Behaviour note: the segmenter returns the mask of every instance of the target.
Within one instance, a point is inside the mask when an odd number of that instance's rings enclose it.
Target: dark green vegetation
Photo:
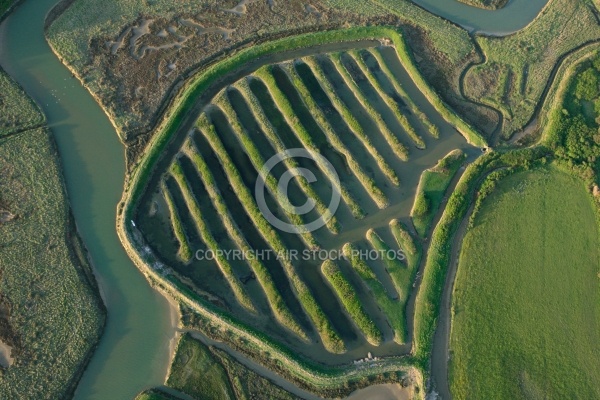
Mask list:
[[[0,244],[0,337],[0,341],[12,348],[13,364],[0,372],[0,392],[4,398],[67,398],[74,389],[80,375],[101,333],[104,319],[103,311],[85,251],[79,241],[69,211],[56,149],[47,129],[35,129],[0,139]]]
[[[577,67],[576,74],[570,79],[562,100],[562,107],[558,107],[551,113],[549,126],[544,141],[568,167],[576,171],[591,185],[598,184],[597,177],[600,170],[600,89],[599,85],[600,75],[600,54],[596,53]]]
[[[179,400],[179,398],[177,397],[172,396],[158,389],[151,389],[143,392],[136,396],[135,400]]]
[[[421,79],[402,47],[402,39],[393,31],[374,27],[373,31],[349,30],[348,36],[381,35],[392,38],[397,47],[386,46],[309,57],[264,67],[222,90],[205,109],[174,159],[168,173],[162,176],[162,193],[150,194],[136,219],[145,237],[158,256],[174,269],[179,277],[207,300],[230,315],[301,351],[305,357],[363,349],[382,344],[405,343],[407,331],[404,309],[413,287],[412,283],[420,255],[408,232],[395,224],[371,230],[367,214],[375,214],[401,200],[402,183],[397,176],[407,173],[411,153],[421,148],[435,149],[438,138],[445,138],[454,130],[444,118],[455,124],[471,141],[480,142],[480,137],[445,106]],[[330,161],[341,178],[342,204],[331,224],[314,232],[285,233],[274,229],[261,213],[254,197],[255,182],[265,161],[281,150],[299,147],[320,153]],[[277,166],[265,183],[267,205],[280,219],[297,225],[309,222],[327,211],[325,205],[331,196],[331,172],[305,159],[292,159]],[[336,237],[344,233],[343,228],[362,229],[363,236],[352,240],[355,249],[391,252],[408,247],[411,253],[407,261],[385,257],[373,260],[340,260],[335,269],[321,267],[323,260],[314,257],[303,259],[228,259],[221,255],[214,260],[193,260],[188,264],[181,262],[182,249],[242,251],[267,250],[283,255],[290,250],[302,255],[314,248],[340,250],[346,242]],[[315,210],[305,216],[290,215],[279,202],[277,182],[286,170],[297,165],[309,169],[318,176],[317,182],[293,181],[288,193],[293,204],[302,204],[308,197],[317,199]],[[389,76],[390,71],[400,71],[401,76],[411,76],[415,81]],[[227,63],[235,66],[239,61],[232,57]],[[408,105],[396,109],[394,102]],[[213,73],[224,68],[217,64]],[[349,121],[343,115],[354,115]]]
[[[504,7],[508,2],[508,0],[457,0],[467,4],[478,7],[493,10],[498,9]]]
[[[43,126],[45,119],[39,108],[11,78],[0,68],[0,137]],[[3,13],[0,7],[0,15]]]
[[[422,237],[426,237],[434,218],[438,211],[445,195],[448,187],[456,173],[463,163],[466,157],[464,153],[458,150],[450,153],[438,162],[436,166],[427,170],[422,173],[415,197],[414,205],[411,211],[411,215],[416,231]]]
[[[16,3],[16,0],[0,0],[0,20],[1,20],[5,13],[12,5]]]
[[[600,368],[595,357],[600,351],[600,261],[597,216],[595,205],[581,180],[552,168],[541,168],[534,171],[517,173],[499,181],[495,191],[485,199],[472,228],[464,238],[453,300],[453,319],[451,341],[451,387],[454,398],[544,398],[549,399],[582,398],[588,399],[600,397]]]
[[[252,371],[221,350],[211,346],[207,346],[189,334],[184,334],[179,341],[175,357],[171,366],[169,375],[167,379],[167,385],[176,389],[199,400],[226,399],[241,400],[260,398],[268,399],[289,400],[297,398],[293,395]]]

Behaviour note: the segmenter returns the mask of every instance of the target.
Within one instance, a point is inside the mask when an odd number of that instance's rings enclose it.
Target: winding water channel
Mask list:
[[[45,42],[43,28],[45,15],[57,0],[26,0],[0,27],[0,63],[42,107],[59,147],[70,201],[80,233],[91,254],[108,312],[107,326],[98,348],[74,396],[79,399],[131,399],[142,389],[163,383],[169,359],[169,341],[174,333],[170,319],[169,306],[166,299],[153,290],[134,266],[122,248],[115,229],[116,206],[121,197],[125,172],[124,149],[107,117],[90,95],[59,61]]]
[[[142,389],[163,384],[169,358],[169,343],[175,332],[170,316],[170,306],[163,297],[151,288],[123,251],[115,230],[115,211],[122,192],[125,167],[123,146],[118,140],[114,129],[98,104],[52,53],[44,38],[43,26],[46,14],[58,0],[27,0],[0,25],[0,64],[41,106],[58,143],[71,204],[79,230],[91,254],[101,289],[108,311],[107,326],[98,348],[78,387],[75,397],[79,399],[131,399]],[[504,9],[497,11],[482,10],[451,0],[413,0],[419,5],[472,31],[496,34],[508,34],[520,29],[532,21],[548,0],[511,0]]]
[[[508,2],[503,8],[496,10],[491,10],[483,9],[471,6],[456,0],[411,0],[416,4],[433,13],[443,17],[461,26],[467,30],[474,33],[503,36],[513,33],[523,28],[533,21],[548,2],[550,0],[508,0]]]

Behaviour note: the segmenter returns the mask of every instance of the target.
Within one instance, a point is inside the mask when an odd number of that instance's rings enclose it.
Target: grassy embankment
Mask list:
[[[408,298],[408,292],[407,288],[411,286],[411,271],[408,270],[398,255],[392,256],[389,252],[395,251],[385,242],[381,238],[374,229],[369,229],[366,234],[366,237],[372,248],[383,254],[382,260],[400,299],[407,300]]]
[[[501,111],[506,119],[501,133],[505,138],[522,128],[532,116],[550,76],[552,70],[561,56],[583,44],[600,38],[600,27],[591,9],[592,5],[586,1],[552,0],[531,24],[517,33],[501,38],[478,36],[477,40],[487,58],[487,62],[470,70],[466,76],[465,83],[466,94],[471,98],[478,99]]]
[[[600,353],[600,289],[599,285],[600,259],[597,217],[594,205],[581,180],[551,167],[512,175],[500,181],[495,191],[486,198],[472,228],[464,238],[453,298],[453,318],[451,340],[451,390],[455,399],[500,397],[509,398],[595,398],[600,397],[600,368],[592,354]]]
[[[11,347],[14,364],[0,373],[0,393],[7,398],[67,398],[73,390],[102,331],[104,322],[104,311],[88,261],[86,252],[80,242],[71,219],[56,148],[49,132],[44,128],[26,131],[0,140],[0,170],[2,174],[0,181],[0,255],[0,306],[3,311],[0,317],[0,340]],[[39,121],[43,118],[39,116],[34,119]]]
[[[213,126],[204,113],[197,124],[199,130],[203,133],[217,155],[222,166],[226,173],[231,185],[235,189],[241,203],[257,228],[271,248],[278,254],[285,254],[286,248],[279,236],[260,211],[252,193],[245,185],[239,173],[217,134]],[[345,345],[317,302],[305,282],[299,276],[295,266],[290,259],[283,258],[281,263],[300,303],[315,327],[326,349],[331,352],[340,353],[345,352]]]
[[[548,153],[545,148],[532,148],[524,150],[507,152],[490,152],[479,158],[467,167],[450,197],[439,222],[432,233],[420,288],[415,301],[415,314],[413,348],[412,352],[415,361],[425,372],[428,367],[436,324],[441,304],[441,298],[456,232],[461,222],[465,217],[483,177],[489,172],[503,168],[510,168],[515,169],[530,165]]]
[[[156,261],[152,255],[142,253],[136,249],[137,244],[127,222],[134,217],[135,210],[154,166],[171,137],[178,129],[185,116],[191,109],[198,95],[215,82],[222,75],[234,70],[248,61],[273,52],[304,47],[320,43],[377,37],[390,37],[396,45],[398,53],[412,78],[430,100],[472,142],[483,143],[479,136],[446,107],[420,76],[412,64],[412,60],[399,34],[390,28],[375,27],[371,28],[359,28],[300,36],[285,39],[244,50],[218,64],[213,65],[197,75],[182,89],[153,138],[146,155],[130,177],[124,195],[118,226],[119,234],[130,256],[150,279],[177,298],[189,304],[208,325],[228,329],[237,337],[241,337],[248,341],[247,351],[260,351],[266,360],[275,360],[293,377],[319,390],[328,390],[339,386],[346,382],[381,371],[406,370],[406,362],[392,359],[372,368],[368,372],[343,369],[324,369],[312,364],[299,361],[293,353],[274,342],[264,335],[238,322],[212,307],[178,282],[168,277],[164,277],[151,267]]]
[[[197,399],[217,399],[246,400],[256,398],[281,399],[281,400],[298,398],[265,378],[257,374],[237,361],[226,353],[212,346],[207,346],[189,334],[184,334],[179,341],[167,380],[167,385]]]
[[[366,133],[362,126],[345,103],[344,103],[318,63],[312,58],[304,58],[302,66],[306,66],[302,72],[303,76],[310,74],[317,81],[331,103],[355,138],[362,144],[375,161],[379,168],[394,185],[398,186],[400,182],[396,172],[392,168],[376,148],[371,139]],[[296,65],[297,73],[301,65]]]
[[[356,294],[356,290],[333,261],[329,260],[323,263],[321,267],[321,272],[332,287],[345,309],[352,319],[362,332],[369,343],[376,345],[381,344],[382,339],[382,335],[372,319],[368,316]]]
[[[28,97],[21,87],[15,82],[0,68],[0,138],[14,133],[41,127],[45,124],[45,117],[32,99]],[[0,4],[0,17],[2,13],[1,2]]]
[[[466,156],[461,150],[454,150],[438,162],[436,166],[424,171],[421,175],[414,202],[411,212],[411,217],[416,230],[421,237],[425,237],[429,231],[434,218],[441,204],[446,193],[447,189],[456,173],[462,164]]]
[[[380,208],[385,208],[389,203],[388,199],[372,178],[368,175],[339,137],[334,128],[328,121],[326,116],[313,98],[309,89],[300,78],[292,64],[288,64],[283,67],[292,83],[300,95],[306,106],[334,149],[344,156],[351,170],[356,177],[378,206]]]
[[[408,268],[416,272],[421,256],[421,250],[417,243],[402,223],[395,219],[389,223],[391,232],[399,247],[402,250],[406,257],[406,261]],[[411,283],[414,279],[410,279]]]
[[[45,118],[38,107],[13,80],[0,69],[0,233],[0,341],[11,348],[12,365],[7,368],[0,367],[0,398],[59,398],[71,396],[102,332],[105,314],[85,249],[78,236],[71,216],[56,146],[48,129],[44,127]]]

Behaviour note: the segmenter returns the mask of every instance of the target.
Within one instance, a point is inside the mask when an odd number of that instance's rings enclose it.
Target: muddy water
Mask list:
[[[62,161],[68,194],[79,231],[90,252],[102,293],[108,309],[107,327],[74,396],[80,399],[130,399],[143,389],[163,383],[170,356],[169,341],[174,335],[167,301],[151,288],[125,253],[118,239],[115,227],[116,206],[121,197],[125,172],[124,149],[108,119],[90,95],[59,61],[45,42],[43,28],[45,15],[57,0],[26,0],[0,27],[0,62],[5,70],[16,79],[41,106],[56,139]]]

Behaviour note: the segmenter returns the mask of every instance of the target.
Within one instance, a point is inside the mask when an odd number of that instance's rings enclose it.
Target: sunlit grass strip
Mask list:
[[[216,209],[228,233],[241,251],[249,253],[252,249],[241,232],[225,203],[221,193],[219,191],[213,176],[208,166],[193,143],[189,138],[185,145],[185,152],[197,170]],[[297,334],[304,339],[307,339],[306,333],[299,325],[284,301],[282,297],[266,267],[261,260],[255,257],[247,257],[247,262],[252,269],[264,291],[270,306],[277,320],[284,326]]]
[[[320,66],[312,57],[307,57],[302,59],[310,70],[333,105],[355,137],[363,144],[371,156],[373,157],[381,171],[382,171],[393,185],[397,186],[401,183],[396,173],[379,152],[373,144],[371,139],[365,132],[361,125],[338,95],[330,81],[328,80]]]
[[[337,151],[345,156],[350,168],[365,189],[381,210],[389,205],[389,201],[387,197],[377,185],[373,178],[368,176],[358,162],[356,158],[341,140],[312,96],[309,90],[299,76],[291,63],[281,65],[281,66],[300,95],[306,106],[325,134],[329,142],[334,148]]]
[[[418,187],[416,192],[414,204],[410,214],[417,232],[421,237],[425,237],[430,229],[434,218],[443,200],[446,191],[456,173],[462,164],[466,156],[462,151],[457,149],[452,151],[442,159],[432,168],[425,170],[421,175]]]
[[[428,132],[435,138],[439,138],[439,127],[433,124],[425,113],[421,111],[412,98],[406,91],[397,77],[392,72],[378,49],[367,49],[374,57],[378,63],[380,68],[386,75],[397,93],[408,106],[413,114],[415,114],[427,129]]]
[[[253,222],[265,240],[277,254],[286,254],[287,249],[273,228],[264,217],[258,207],[252,194],[244,184],[239,173],[219,138],[214,127],[207,118],[206,114],[202,114],[197,123],[199,129],[204,135],[217,155],[231,185],[235,190],[240,201]],[[285,271],[299,301],[314,325],[326,349],[334,353],[341,353],[345,351],[345,345],[318,304],[309,289],[297,273],[295,267],[288,258],[283,257],[280,261]]]
[[[353,268],[365,283],[370,290],[379,306],[385,315],[394,333],[394,341],[400,344],[404,343],[406,335],[406,330],[404,310],[404,302],[398,301],[398,299],[392,299],[387,291],[370,267],[360,257],[356,256],[355,251],[357,251],[356,247],[350,243],[346,243],[343,248],[344,255],[348,258]]]
[[[190,211],[192,218],[197,230],[206,246],[215,253],[217,264],[227,281],[239,303],[248,310],[255,312],[256,310],[250,298],[247,294],[240,281],[236,276],[230,264],[226,258],[216,250],[221,248],[213,236],[202,215],[200,208],[184,175],[183,170],[178,160],[175,160],[171,165],[170,170],[171,174],[175,179],[181,190],[185,201]]]
[[[373,248],[378,251],[381,256],[387,271],[397,292],[402,302],[406,301],[408,297],[407,288],[410,284],[410,274],[402,263],[400,258],[397,254],[372,228],[367,231],[366,237]]]
[[[250,89],[247,79],[242,79],[233,85],[241,94],[244,98],[252,113],[255,120],[267,138],[274,147],[277,153],[282,153],[287,149],[270,121],[265,114],[263,109],[255,95]],[[314,200],[316,209],[319,214],[325,216],[330,215],[328,208],[321,199],[309,182],[302,176],[298,176],[296,180],[307,197]],[[340,225],[335,215],[332,215],[326,226],[333,233],[337,234],[340,230]],[[288,158],[283,161],[289,171],[299,167],[297,161],[293,158]]]
[[[327,260],[322,264],[321,269],[322,273],[333,289],[344,307],[352,319],[364,335],[368,342],[374,345],[380,345],[382,341],[382,334],[375,324],[375,322],[369,317],[357,296],[356,290],[345,277],[337,265],[332,260]]]
[[[265,164],[265,161],[254,143],[250,138],[246,130],[242,125],[236,113],[231,104],[225,95],[221,94],[218,98],[214,99],[212,107],[219,107],[226,116],[232,130],[242,144],[256,171],[260,171]],[[269,174],[265,180],[266,186],[271,194],[281,205],[283,201],[287,201],[285,193],[280,193],[278,187],[278,183],[273,175]],[[308,247],[313,248],[318,246],[317,242],[311,232],[305,231],[298,229],[298,233]],[[282,206],[286,216],[291,224],[298,227],[304,226],[304,222],[300,215],[289,212]]]
[[[399,158],[405,161],[409,159],[408,148],[403,144],[399,140],[389,128],[381,115],[371,104],[354,80],[349,72],[341,61],[340,53],[333,53],[328,56],[343,79],[345,84],[346,84],[367,112],[385,138],[388,144]]]
[[[163,180],[161,183],[161,190],[169,211],[171,224],[173,231],[179,245],[178,258],[185,263],[188,264],[192,258],[193,254],[186,236],[180,216],[176,207],[172,195]]]
[[[255,72],[256,77],[261,79],[268,89],[271,96],[283,115],[286,121],[307,150],[320,154],[318,147],[313,142],[311,136],[294,112],[290,102],[285,94],[278,87],[273,77],[265,67],[264,67]],[[339,190],[344,201],[347,204],[355,218],[360,219],[365,216],[364,211],[345,186],[341,181]],[[322,170],[332,183],[336,180],[325,167]]]
[[[407,259],[407,264],[409,269],[415,269],[418,265],[421,256],[421,252],[410,233],[408,231],[405,226],[396,219],[393,219],[389,224],[391,232],[398,245],[403,251]]]
[[[426,145],[421,136],[416,131],[408,119],[403,113],[399,106],[398,102],[393,99],[385,90],[369,68],[368,67],[357,50],[353,50],[346,53],[351,57],[352,57],[357,64],[363,74],[377,93],[385,103],[393,114],[398,122],[413,141],[418,149],[425,149]]]

